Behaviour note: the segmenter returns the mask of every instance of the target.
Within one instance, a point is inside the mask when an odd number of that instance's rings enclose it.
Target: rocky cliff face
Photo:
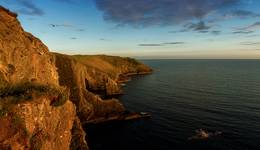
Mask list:
[[[59,149],[69,149],[70,144],[72,136],[71,135],[71,130],[75,117],[76,112],[74,106],[69,100],[61,107],[54,107],[50,105],[50,99],[43,97],[31,101],[20,103],[15,105],[10,109],[5,114],[1,116],[0,121],[1,126],[0,129],[0,149],[12,149],[16,150],[25,149],[40,149],[44,150]],[[6,104],[1,106],[6,107]]]
[[[4,8],[0,8],[0,73],[3,81],[2,82],[6,81],[10,83],[14,83],[28,81],[37,81],[42,83],[51,84],[58,84],[58,75],[54,64],[54,60],[52,56],[48,51],[48,48],[38,39],[29,33],[25,32],[22,28],[14,13],[10,12]]]
[[[129,58],[125,58],[110,56],[71,56],[60,54],[54,53],[59,75],[59,83],[63,86],[69,87],[71,94],[70,98],[77,107],[77,113],[82,123],[96,123],[113,120],[123,120],[126,118],[132,118],[139,117],[138,114],[133,113],[129,113],[119,101],[115,98],[107,99],[107,97],[114,97],[115,95],[122,94],[122,90],[120,84],[122,76],[126,76],[136,74],[140,74],[151,73],[152,70],[147,66],[141,63]]]
[[[26,149],[40,149],[44,150],[57,149],[69,149],[72,137],[71,130],[76,119],[76,109],[72,102],[69,101],[65,90],[58,83],[58,74],[56,70],[54,57],[49,52],[47,47],[38,39],[29,33],[25,32],[17,19],[17,15],[9,11],[2,7],[0,7],[0,125],[0,149],[11,149],[15,150]]]
[[[79,62],[72,57],[67,55],[55,54],[56,60],[56,65],[58,69],[58,72],[60,76],[59,81],[62,86],[66,86],[70,88],[71,94],[70,98],[73,103],[77,106],[77,112],[79,117],[81,121],[85,122],[96,119],[106,117],[116,116],[120,113],[124,112],[126,110],[123,106],[118,100],[114,99],[107,100],[103,101],[101,97],[96,94],[103,94],[110,95],[122,93],[119,85],[107,75],[92,67],[87,66]]]

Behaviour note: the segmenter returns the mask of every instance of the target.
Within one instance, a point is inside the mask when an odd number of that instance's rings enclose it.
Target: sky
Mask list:
[[[49,47],[50,51],[69,54],[103,54],[125,56],[139,58],[166,58],[187,59],[191,58],[206,59],[260,59],[260,0],[0,0],[1,5],[17,13],[18,17],[24,29],[39,38]]]

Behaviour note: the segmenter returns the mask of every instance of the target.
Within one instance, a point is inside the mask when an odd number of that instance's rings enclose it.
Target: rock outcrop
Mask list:
[[[69,87],[71,93],[70,98],[73,103],[77,106],[77,112],[79,117],[81,121],[86,122],[88,121],[106,117],[119,116],[117,115],[125,111],[124,107],[118,100],[114,99],[106,100],[105,101],[97,94],[104,95],[109,95],[120,94],[121,92],[120,86],[107,75],[103,73],[92,67],[89,67],[79,62],[72,57],[67,55],[59,54],[55,53],[56,65],[60,76],[59,83],[63,86]]]
[[[53,55],[49,52],[47,47],[38,39],[29,33],[25,32],[17,19],[17,15],[0,6],[0,125],[0,149],[11,149],[15,150],[30,149],[39,149],[44,150],[59,149],[63,150],[70,149],[70,145],[72,138],[71,130],[76,119],[76,109],[73,103],[69,101],[67,95],[68,93],[59,86],[57,69],[55,66],[55,61]]]
[[[3,8],[0,8],[0,75],[3,81],[2,82],[6,81],[10,83],[14,83],[32,81],[37,81],[42,83],[58,85],[58,74],[57,74],[53,56],[48,52],[48,48],[38,39],[29,33],[24,31],[16,17],[17,15]]]

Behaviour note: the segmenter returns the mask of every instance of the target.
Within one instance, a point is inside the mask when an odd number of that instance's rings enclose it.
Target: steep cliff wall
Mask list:
[[[95,123],[113,120],[123,120],[126,118],[132,118],[139,117],[138,114],[133,113],[129,113],[119,101],[115,98],[103,100],[103,95],[111,97],[115,95],[122,94],[121,86],[118,81],[125,75],[134,74],[138,74],[151,73],[152,69],[145,65],[132,59],[119,57],[109,56],[71,56],[60,54],[54,53],[56,62],[56,67],[58,68],[58,72],[60,76],[59,83],[63,86],[69,87],[71,92],[71,96],[70,98],[77,107],[77,112],[81,122],[86,123]]]
[[[76,119],[76,109],[72,102],[68,101],[68,91],[64,88],[59,86],[58,81],[58,74],[56,70],[54,57],[49,52],[47,47],[38,39],[23,30],[17,18],[16,14],[9,11],[2,7],[0,7],[0,149],[11,149],[15,150],[26,149],[40,149],[44,150],[59,149],[63,150],[70,149],[70,145],[72,138],[71,130]]]
[[[37,81],[42,83],[51,84],[58,84],[58,75],[54,64],[54,60],[52,56],[48,51],[48,48],[38,39],[29,33],[25,32],[22,28],[18,20],[17,19],[15,14],[8,11],[1,7],[0,12],[0,69],[2,80],[5,80],[10,83],[14,83],[28,81]]]
[[[58,72],[60,76],[59,81],[62,86],[66,86],[70,88],[71,94],[70,98],[73,103],[77,106],[77,112],[80,120],[86,122],[95,119],[106,117],[116,116],[121,113],[125,111],[125,109],[119,101],[115,99],[106,100],[104,101],[100,96],[96,95],[96,91],[98,93],[103,91],[105,94],[110,95],[122,93],[121,92],[120,86],[107,75],[92,67],[89,67],[79,62],[72,57],[67,55],[57,54],[55,54],[56,60],[56,65],[58,69]]]

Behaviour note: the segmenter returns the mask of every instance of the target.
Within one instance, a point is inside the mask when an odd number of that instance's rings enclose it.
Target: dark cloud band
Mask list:
[[[218,11],[236,6],[242,0],[96,0],[96,4],[99,9],[103,11],[103,15],[105,20],[114,22],[118,24],[127,25],[139,26],[162,25],[170,25],[193,19],[202,19],[206,16],[213,12]]]
[[[32,1],[28,0],[17,0],[17,1],[21,6],[20,10],[19,8],[18,11],[18,12],[23,14],[30,15],[40,16],[44,15],[44,11],[35,5]]]
[[[185,42],[167,42],[163,43],[158,43],[160,44],[154,43],[144,44],[140,44],[137,46],[144,46],[152,47],[156,46],[154,47],[161,46],[172,45],[176,45],[185,44]]]

